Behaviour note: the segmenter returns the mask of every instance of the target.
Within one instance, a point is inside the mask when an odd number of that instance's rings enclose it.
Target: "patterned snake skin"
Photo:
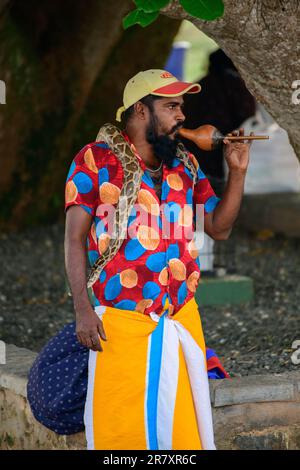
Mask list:
[[[124,174],[123,184],[115,212],[115,218],[113,228],[113,234],[118,236],[112,237],[106,250],[96,261],[91,269],[87,282],[87,287],[90,288],[99,278],[101,272],[105,266],[116,254],[119,250],[127,234],[127,224],[129,216],[137,198],[141,183],[142,178],[144,173],[130,145],[123,137],[120,130],[115,126],[109,123],[102,126],[99,131],[97,136],[96,141],[104,141],[121,162]],[[184,146],[180,143],[178,146],[177,157],[187,168],[191,173],[195,184],[197,173],[197,160],[192,161],[187,154]]]

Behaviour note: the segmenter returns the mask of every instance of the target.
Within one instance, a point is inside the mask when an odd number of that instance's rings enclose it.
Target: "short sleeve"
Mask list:
[[[95,163],[93,152],[93,150],[90,145],[86,145],[75,157],[70,166],[65,185],[65,213],[67,208],[73,205],[79,205],[88,213],[93,216],[95,215],[98,204],[99,197],[98,180],[98,169]]]
[[[204,215],[205,215],[213,211],[221,200],[219,197],[217,197],[208,179],[202,171],[198,165],[196,182],[194,188],[193,199],[194,211],[196,207],[196,204],[200,204],[204,205]]]

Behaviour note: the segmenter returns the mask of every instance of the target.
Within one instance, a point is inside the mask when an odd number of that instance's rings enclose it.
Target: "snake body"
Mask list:
[[[109,123],[101,127],[96,138],[96,142],[104,141],[120,161],[123,169],[123,183],[115,211],[115,218],[113,224],[113,235],[106,250],[101,254],[92,267],[87,280],[87,287],[90,288],[98,280],[102,270],[105,266],[118,252],[127,234],[127,224],[129,216],[136,201],[144,172],[139,163],[138,159],[130,145],[123,136],[117,127]],[[182,143],[178,145],[176,156],[186,167],[192,174],[194,185],[197,177],[197,161],[192,162],[186,151]]]

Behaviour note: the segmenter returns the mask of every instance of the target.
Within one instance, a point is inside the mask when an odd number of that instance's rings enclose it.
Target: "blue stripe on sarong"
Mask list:
[[[151,335],[148,381],[147,406],[147,421],[149,445],[149,450],[158,450],[157,425],[157,414],[158,392],[161,365],[163,340],[164,322],[164,314],[160,319],[156,328]]]

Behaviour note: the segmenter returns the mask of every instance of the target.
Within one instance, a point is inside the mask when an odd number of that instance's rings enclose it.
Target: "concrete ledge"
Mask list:
[[[6,365],[0,365],[0,388],[8,389],[17,395],[19,395],[26,398],[26,391],[27,377],[31,366],[37,355],[38,354],[24,348],[19,348],[14,345],[6,345]]]
[[[290,372],[283,374],[246,376],[248,377],[219,380],[210,380],[210,388],[216,444],[218,449],[300,449],[300,368],[298,372]],[[86,444],[84,433],[80,433],[69,436],[60,436],[49,430],[37,422],[31,412],[26,397],[26,388],[28,372],[36,354],[28,350],[11,345],[7,345],[7,365],[0,365],[0,449],[62,449],[66,450],[85,449]]]
[[[294,376],[288,377],[282,374],[264,376],[262,375],[256,375],[239,378],[234,378],[234,380],[220,381],[216,381],[222,383],[216,383],[212,397],[212,402],[214,407],[218,407],[248,403],[270,402],[279,401],[297,401],[298,396],[297,387],[297,382],[300,377],[300,372],[298,377],[297,373]]]

